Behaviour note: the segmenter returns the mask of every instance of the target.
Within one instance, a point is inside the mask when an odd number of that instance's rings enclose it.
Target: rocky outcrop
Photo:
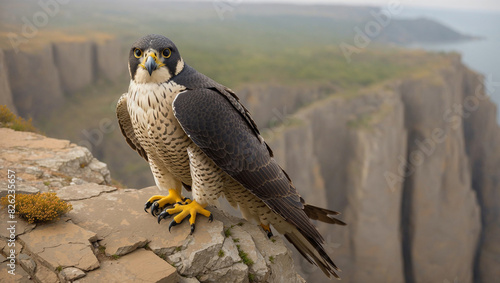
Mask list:
[[[17,193],[29,193],[46,192],[67,186],[73,184],[84,184],[88,183],[107,184],[111,184],[111,180],[110,173],[105,164],[95,159],[87,148],[77,146],[65,140],[60,140],[48,138],[34,133],[17,132],[13,130],[4,128],[0,128],[0,166],[15,171],[17,176],[22,180],[17,186]],[[0,174],[0,197],[6,196],[8,190],[7,173],[5,169]]]
[[[24,117],[39,117],[44,113],[48,113],[63,104],[64,99],[59,72],[54,62],[54,58],[51,46],[46,46],[34,53],[22,51],[4,50],[4,59],[7,66],[9,82],[12,94],[14,104],[19,114]],[[5,94],[0,94],[0,96],[8,96]]]
[[[12,94],[8,77],[8,71],[4,56],[5,56],[2,50],[0,50],[0,105],[5,105],[15,114],[17,114],[17,110],[14,104]]]
[[[8,129],[0,129],[0,157],[1,167],[16,171],[18,193],[24,192],[22,188],[41,182],[48,185],[59,172],[68,178],[62,186],[51,186],[46,190],[55,191],[60,198],[71,203],[74,209],[58,221],[42,224],[30,224],[16,217],[15,247],[10,246],[9,217],[5,208],[0,211],[0,281],[5,282],[69,282],[175,282],[306,282],[295,272],[291,253],[279,236],[268,238],[261,228],[244,220],[230,216],[214,207],[209,208],[215,217],[212,223],[203,217],[198,217],[195,234],[191,235],[187,220],[168,231],[168,219],[158,225],[156,217],[143,212],[145,199],[161,193],[155,186],[140,190],[124,189],[96,184],[94,176],[88,172],[84,174],[78,170],[87,168],[85,157],[76,153],[87,150],[71,144],[67,141],[47,138],[33,133],[15,132]],[[11,253],[16,256],[15,276],[6,272],[11,269],[7,264]],[[93,173],[103,174],[102,169]],[[1,185],[7,189],[7,182]],[[6,176],[2,176],[2,180],[7,180]]]

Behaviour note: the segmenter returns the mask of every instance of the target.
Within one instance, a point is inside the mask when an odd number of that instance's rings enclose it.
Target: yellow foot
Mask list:
[[[262,223],[260,225],[267,233],[268,238],[270,238],[274,235],[273,234],[269,225],[266,225]]]
[[[180,224],[189,214],[190,216],[189,221],[191,225],[191,234],[193,234],[195,227],[195,221],[197,213],[201,214],[208,217],[209,222],[213,222],[213,216],[210,211],[205,209],[206,205],[204,207],[195,201],[193,201],[187,204],[176,204],[174,208],[168,209],[162,212],[158,217],[158,224],[163,219],[172,215],[173,214],[178,213],[169,224],[169,232],[171,227]]]
[[[144,209],[147,213],[147,209],[150,208],[151,213],[153,216],[157,216],[162,209],[167,205],[169,205],[177,203],[189,203],[191,199],[185,198],[176,190],[174,189],[169,189],[169,194],[166,196],[156,195],[151,197],[146,203],[144,207]]]

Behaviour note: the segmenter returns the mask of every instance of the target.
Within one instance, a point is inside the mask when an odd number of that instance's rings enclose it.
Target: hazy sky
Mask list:
[[[286,3],[304,3],[308,4],[319,3],[344,4],[353,5],[371,5],[382,6],[386,5],[392,1],[397,1],[405,5],[442,8],[449,8],[465,10],[472,9],[477,10],[496,11],[500,11],[500,0],[220,0],[222,1],[231,3],[232,2],[263,2]]]

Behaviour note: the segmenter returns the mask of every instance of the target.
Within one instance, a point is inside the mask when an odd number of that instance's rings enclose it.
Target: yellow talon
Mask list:
[[[274,235],[273,234],[269,225],[266,225],[262,223],[260,225],[267,233],[268,238],[270,238]]]
[[[178,223],[180,223],[187,215],[191,215],[190,219],[189,220],[190,224],[195,224],[196,214],[199,213],[207,217],[210,217],[211,213],[211,212],[205,209],[206,205],[204,206],[201,205],[195,201],[193,201],[188,204],[184,205],[177,205],[173,208],[167,210],[165,211],[169,214],[173,214],[178,213],[174,218],[174,220]]]
[[[201,205],[197,202],[193,200],[190,203],[182,205],[177,204],[174,208],[168,209],[159,215],[159,221],[167,215],[171,215],[177,213],[178,213],[173,219],[169,226],[169,231],[172,226],[175,226],[180,223],[189,215],[191,216],[189,220],[191,227],[191,235],[194,231],[195,227],[196,216],[198,213],[208,217],[210,222],[214,219],[211,212],[205,209],[206,205]]]
[[[169,204],[174,204],[180,202],[182,203],[185,202],[189,203],[188,199],[184,198],[177,189],[169,189],[169,193],[167,196],[157,195],[152,196],[146,203],[144,208],[147,213],[147,209],[151,207],[151,214],[156,215],[157,210],[159,210],[165,206]]]

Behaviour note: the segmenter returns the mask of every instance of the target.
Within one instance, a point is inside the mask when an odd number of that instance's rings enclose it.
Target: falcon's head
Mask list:
[[[129,58],[129,70],[131,79],[137,83],[161,83],[169,80],[183,70],[184,64],[179,52],[174,43],[166,37],[159,35],[152,34],[143,37],[134,43],[130,51]]]

